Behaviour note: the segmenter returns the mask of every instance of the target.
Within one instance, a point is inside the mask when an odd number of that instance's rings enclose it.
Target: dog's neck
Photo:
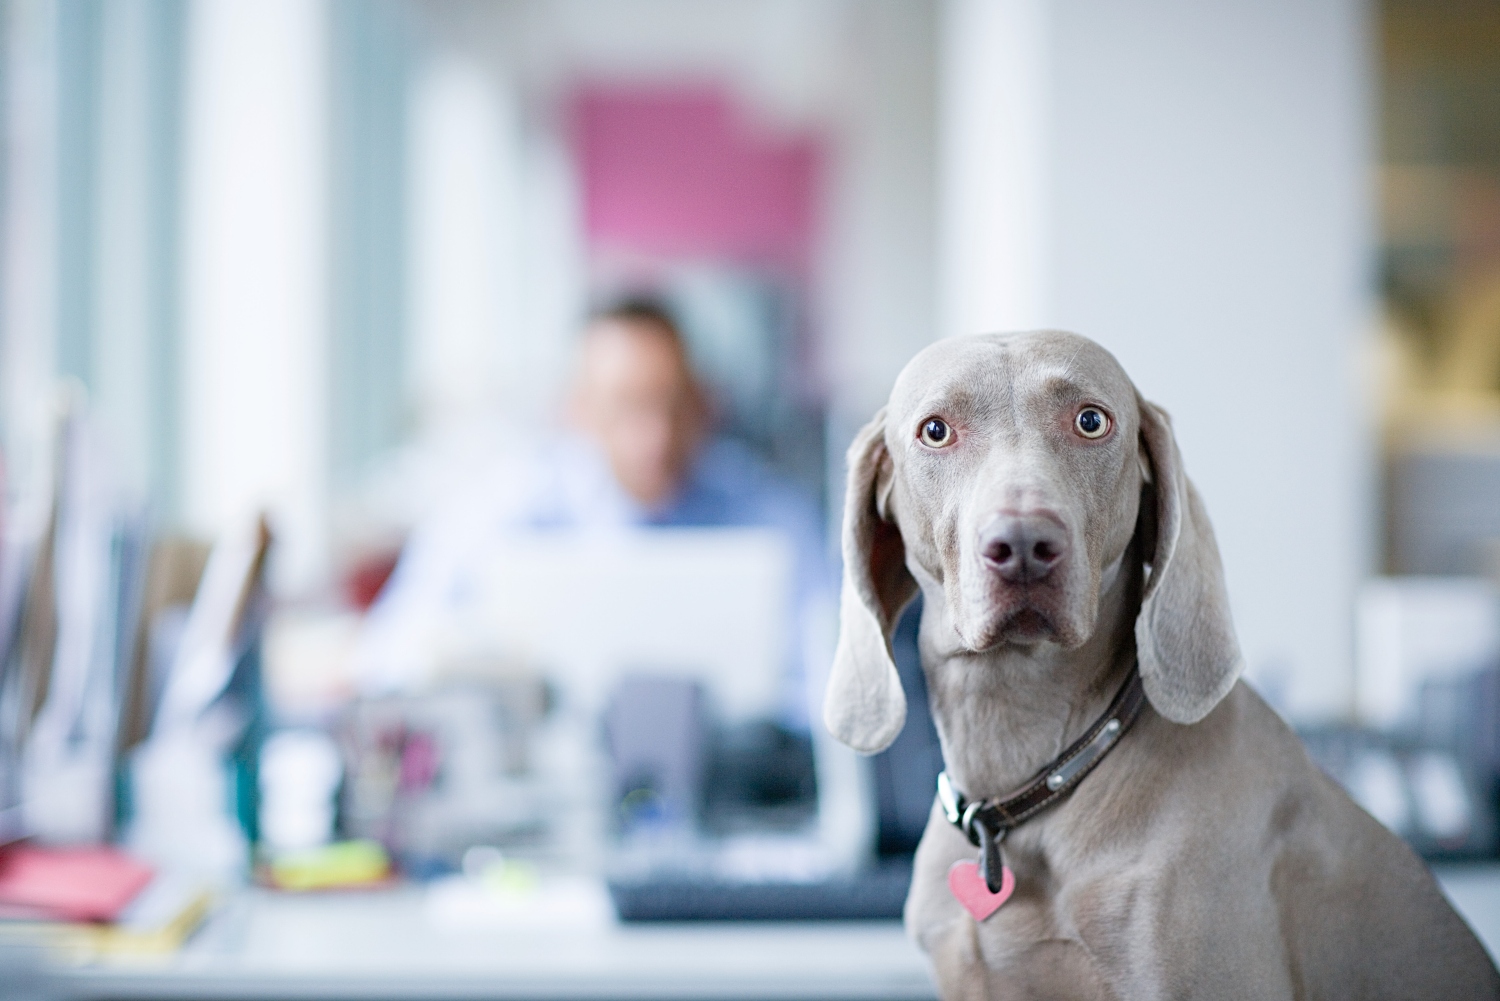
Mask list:
[[[965,651],[949,619],[942,592],[925,593],[919,641],[930,701],[949,775],[967,797],[986,798],[1011,794],[1054,759],[1106,709],[1128,673],[1135,656],[1134,625],[1140,602],[1142,565],[1133,543],[1102,582],[1097,622],[1089,641],[1069,651],[1052,644],[1004,645],[978,653]]]

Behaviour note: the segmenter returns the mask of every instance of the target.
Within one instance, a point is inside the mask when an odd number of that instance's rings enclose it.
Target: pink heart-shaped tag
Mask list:
[[[991,892],[980,873],[978,864],[973,861],[958,861],[951,866],[948,875],[949,887],[954,896],[977,921],[984,921],[1009,899],[1015,888],[1015,877],[1009,868],[1002,866],[1001,888],[998,893]]]

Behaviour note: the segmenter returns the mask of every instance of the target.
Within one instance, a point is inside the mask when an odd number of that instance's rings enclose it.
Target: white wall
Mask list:
[[[279,538],[275,580],[283,590],[300,591],[315,586],[327,569],[327,384],[326,13],[323,5],[302,0],[193,0],[187,35],[183,266],[184,512],[190,527],[213,538],[264,508],[271,513]]]
[[[1214,517],[1249,672],[1299,717],[1347,712],[1352,702],[1352,595],[1373,557],[1371,420],[1356,376],[1372,302],[1371,88],[1368,12],[1361,0],[1268,0],[1255,4],[1154,0],[1131,3],[952,0],[946,7],[944,239],[949,279],[944,286],[944,332],[1050,325],[1078,330],[1110,347],[1148,397],[1172,412],[1187,467]],[[1009,91],[990,58],[1018,46],[1020,86]],[[955,154],[984,158],[953,164]]]

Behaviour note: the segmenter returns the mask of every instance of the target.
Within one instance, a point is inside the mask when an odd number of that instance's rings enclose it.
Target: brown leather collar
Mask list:
[[[991,892],[1000,891],[1002,864],[998,847],[1010,830],[1063,799],[1092,771],[1137,719],[1146,699],[1137,664],[1133,667],[1108,708],[1090,728],[1017,793],[1008,797],[971,801],[955,788],[944,771],[937,777],[938,797],[947,819],[981,850],[980,869]]]

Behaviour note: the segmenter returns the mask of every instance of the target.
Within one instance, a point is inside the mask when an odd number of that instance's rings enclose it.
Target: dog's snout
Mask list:
[[[1006,581],[1014,583],[1028,583],[1042,580],[1062,561],[1068,550],[1067,534],[1057,520],[1045,515],[1000,515],[989,522],[980,532],[980,553],[984,561]]]

